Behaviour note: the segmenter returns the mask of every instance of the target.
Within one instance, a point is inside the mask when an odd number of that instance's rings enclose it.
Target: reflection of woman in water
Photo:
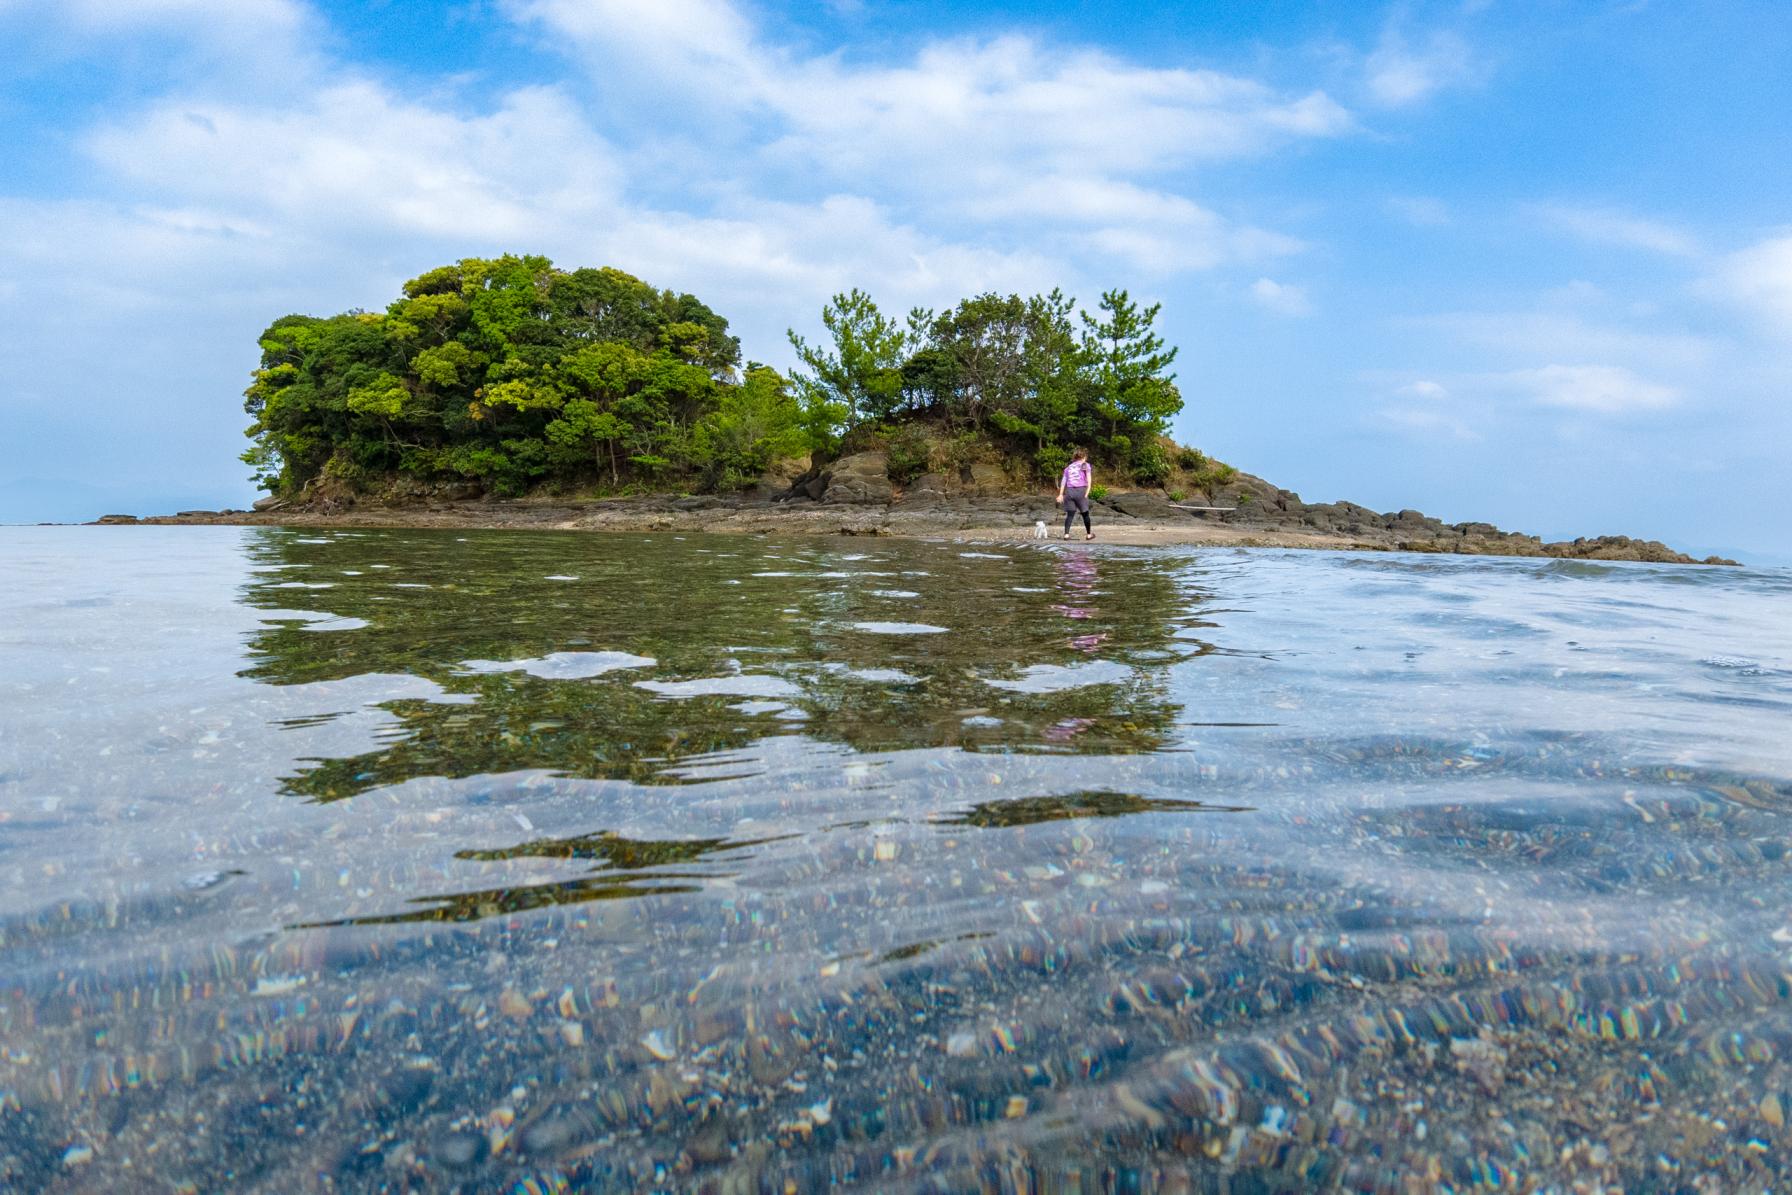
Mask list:
[[[1089,494],[1092,487],[1092,470],[1085,450],[1079,448],[1073,452],[1071,460],[1062,472],[1057,497],[1065,512],[1063,538],[1069,540],[1074,516],[1080,512],[1085,529],[1085,540],[1093,540],[1090,517]]]
[[[1067,553],[1056,557],[1056,578],[1061,601],[1053,603],[1051,608],[1066,618],[1085,623],[1080,629],[1087,630],[1086,623],[1100,613],[1094,603],[1099,592],[1100,576],[1096,560],[1088,553]],[[1057,744],[1069,744],[1100,723],[1096,717],[1070,716],[1062,718],[1045,729],[1043,736],[1046,741]],[[1087,656],[1095,656],[1110,636],[1106,630],[1075,635],[1067,641],[1068,647]]]
[[[1094,560],[1086,554],[1075,554],[1059,558],[1058,573],[1064,601],[1052,604],[1052,609],[1069,619],[1090,620],[1098,612],[1091,603],[1097,592],[1099,573]],[[1080,635],[1070,639],[1068,646],[1083,653],[1093,653],[1109,638],[1108,631]]]

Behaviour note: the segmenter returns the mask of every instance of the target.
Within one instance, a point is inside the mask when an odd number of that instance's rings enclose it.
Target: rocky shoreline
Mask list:
[[[1055,538],[1061,519],[1048,489],[1020,490],[994,465],[972,465],[953,477],[928,473],[900,487],[890,481],[883,453],[860,453],[787,479],[769,478],[756,489],[737,495],[655,495],[599,499],[532,497],[507,500],[473,496],[450,487],[396,487],[380,493],[312,492],[291,501],[264,499],[251,511],[185,511],[166,516],[106,515],[98,524],[208,524],[712,532],[929,537],[990,541],[1031,539],[1041,519]],[[1720,557],[1694,558],[1658,542],[1618,535],[1553,542],[1479,522],[1448,524],[1414,510],[1380,513],[1350,502],[1314,503],[1242,472],[1220,491],[1172,496],[1161,490],[1116,491],[1093,503],[1097,539],[1110,543],[1254,546],[1723,565],[1737,563]]]

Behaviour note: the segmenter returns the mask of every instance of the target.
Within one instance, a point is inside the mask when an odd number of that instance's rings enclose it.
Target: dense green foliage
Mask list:
[[[1141,308],[1124,290],[1102,294],[1098,314],[1077,313],[1074,301],[1058,291],[1029,298],[989,293],[966,299],[947,311],[913,310],[903,327],[881,313],[868,295],[856,290],[834,298],[822,314],[833,345],[814,347],[793,332],[790,339],[804,370],[793,377],[813,440],[825,446],[860,428],[919,420],[938,422],[950,433],[969,434],[1029,458],[1040,473],[1054,477],[1075,445],[1087,447],[1097,459],[1148,483],[1168,478],[1174,464],[1158,442],[1183,404],[1168,368],[1177,353],[1152,330],[1160,307]],[[888,440],[894,476],[904,447],[900,434]]]
[[[776,371],[750,364],[741,377],[739,347],[725,320],[689,294],[660,291],[616,269],[556,270],[545,257],[467,259],[414,278],[383,314],[353,312],[326,318],[288,315],[263,333],[261,365],[246,395],[255,444],[243,457],[274,492],[291,493],[322,476],[351,482],[399,473],[423,480],[465,478],[498,493],[518,493],[543,480],[596,482],[614,487],[675,477],[710,486],[738,485],[757,478],[774,459],[807,450],[796,399]]]
[[[518,494],[539,485],[620,491],[635,488],[734,489],[755,482],[777,459],[836,450],[855,435],[874,434],[887,447],[898,482],[928,469],[931,449],[923,427],[1006,456],[1022,455],[1041,473],[1054,476],[1075,444],[1146,482],[1163,481],[1173,467],[1159,440],[1182,401],[1167,369],[1175,355],[1152,330],[1158,307],[1140,308],[1123,290],[1103,294],[1098,314],[1082,313],[1060,292],[1029,298],[984,294],[939,313],[917,309],[899,324],[859,290],[836,296],[822,312],[828,342],[814,346],[791,334],[802,371],[789,381],[768,367],[746,364],[725,320],[691,295],[662,291],[616,269],[558,270],[543,256],[463,260],[413,278],[385,312],[279,318],[261,337],[262,360],[245,397],[254,445],[244,456],[266,489],[289,495],[323,479],[354,487],[374,480],[465,481],[496,494]]]

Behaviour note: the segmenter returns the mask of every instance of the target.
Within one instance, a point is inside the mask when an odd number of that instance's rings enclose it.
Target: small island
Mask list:
[[[859,290],[835,296],[822,313],[828,341],[814,344],[791,332],[798,368],[789,375],[743,356],[727,320],[693,295],[658,289],[616,268],[561,270],[541,255],[467,259],[420,274],[385,311],[280,317],[260,337],[261,362],[245,395],[253,444],[242,456],[269,495],[251,511],[192,511],[150,519],[108,514],[100,523],[191,522],[777,531],[1016,538],[1052,516],[1052,490],[1074,446],[1086,448],[1094,462],[1101,537],[1109,542],[1234,544],[1709,564],[1652,541],[1613,536],[1552,543],[1478,522],[1447,524],[1413,510],[1379,513],[1349,501],[1315,503],[1168,438],[1183,401],[1171,368],[1178,353],[1155,332],[1159,307],[1139,305],[1124,289],[1105,292],[1092,312],[1058,290],[1039,296],[980,294],[943,311],[916,308],[898,320]]]

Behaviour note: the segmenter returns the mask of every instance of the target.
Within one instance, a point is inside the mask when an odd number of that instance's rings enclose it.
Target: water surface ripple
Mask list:
[[[1395,1190],[1614,1183],[1633,1189],[1783,1189],[1792,1109],[1791,573],[1771,570],[1046,543],[978,552],[950,543],[502,533],[0,528],[0,1190],[1026,1189]]]

